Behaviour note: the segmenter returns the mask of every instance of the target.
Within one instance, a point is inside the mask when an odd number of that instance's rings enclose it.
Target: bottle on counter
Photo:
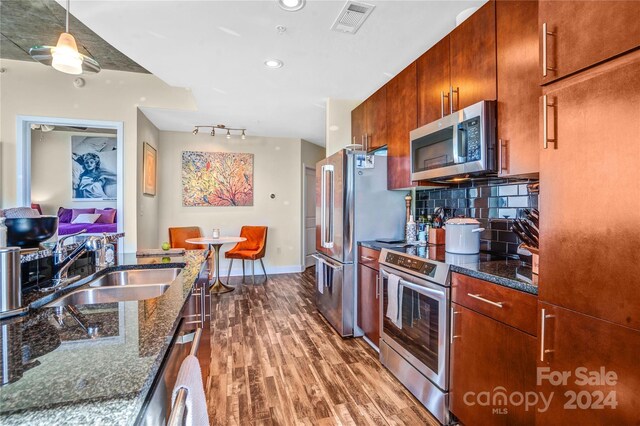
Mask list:
[[[409,215],[409,220],[406,225],[406,242],[409,243],[415,243],[417,239],[417,229],[416,224],[413,218],[413,215]]]

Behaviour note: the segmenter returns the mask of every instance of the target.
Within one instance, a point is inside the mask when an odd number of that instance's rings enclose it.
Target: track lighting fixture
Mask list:
[[[217,125],[198,125],[194,126],[194,130],[191,132],[195,135],[199,134],[198,133],[200,128],[210,128],[211,130],[210,134],[212,137],[216,135],[215,130],[217,129],[226,130],[226,138],[231,140],[232,135],[232,131],[241,132],[241,139],[246,139],[246,129],[242,128],[232,128],[222,124]]]

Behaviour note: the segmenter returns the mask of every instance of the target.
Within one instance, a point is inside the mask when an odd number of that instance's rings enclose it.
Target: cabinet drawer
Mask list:
[[[377,271],[379,270],[378,259],[380,254],[380,250],[375,250],[367,247],[359,246],[358,257],[358,263],[365,265]]]
[[[536,336],[537,297],[532,295],[457,273],[452,273],[452,300],[456,303],[523,331],[531,335]]]

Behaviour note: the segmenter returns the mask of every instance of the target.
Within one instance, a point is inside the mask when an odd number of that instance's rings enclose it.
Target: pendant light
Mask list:
[[[57,70],[69,74],[78,75],[84,72],[99,72],[101,69],[97,61],[85,55],[79,53],[75,39],[69,32],[69,16],[70,0],[67,0],[65,32],[61,34],[55,47],[49,46],[36,46],[30,49],[29,53],[33,59],[46,65],[50,65]]]

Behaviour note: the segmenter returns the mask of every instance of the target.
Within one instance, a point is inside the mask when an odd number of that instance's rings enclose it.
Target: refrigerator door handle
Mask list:
[[[333,239],[333,231],[334,227],[333,223],[334,219],[334,165],[326,165],[322,167],[322,187],[321,191],[322,203],[321,213],[322,233],[322,237],[321,246],[325,248],[332,248],[334,244]],[[331,187],[327,188],[327,182],[328,182]],[[328,181],[327,177],[331,178]],[[328,198],[329,203],[326,202]]]
[[[326,177],[325,171],[326,165],[321,166],[321,177],[320,192],[321,190],[320,199],[320,241],[321,247],[325,248],[326,226],[326,189]]]

